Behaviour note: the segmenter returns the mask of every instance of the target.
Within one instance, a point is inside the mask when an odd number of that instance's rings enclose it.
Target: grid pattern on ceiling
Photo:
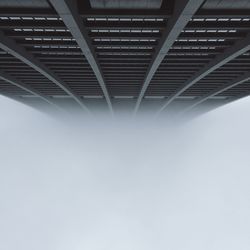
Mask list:
[[[70,88],[77,92],[79,96],[85,95],[102,94],[100,87],[92,70],[71,34],[59,17],[22,17],[8,17],[7,21],[5,17],[1,17],[1,28],[7,36],[13,39],[30,53],[31,53],[66,83],[67,83]]]
[[[0,52],[0,67],[3,72],[26,84],[39,91],[43,94],[46,95],[50,96],[59,95],[67,95],[64,91],[50,81],[45,77],[35,70],[16,58],[8,53],[2,50]],[[13,94],[11,90],[13,86],[9,84],[10,89],[6,88],[6,94]],[[16,95],[18,95],[19,91],[16,91]],[[19,90],[22,92],[23,92],[23,90]]]
[[[237,1],[238,5],[234,12],[226,0],[215,2],[217,1],[208,0],[203,2],[184,27],[177,35],[166,54],[160,62],[143,94],[140,106],[153,104],[156,111],[166,109],[174,102],[183,101],[192,104],[196,98],[204,98],[204,102],[208,101],[207,95],[211,94],[211,99],[234,99],[238,96],[247,95],[250,90],[249,78],[235,86],[235,79],[248,72],[250,64],[250,55],[247,47],[239,47],[240,53],[228,54],[229,61],[226,57],[227,52],[250,34],[250,17],[247,13],[248,0],[244,7],[243,0]],[[135,103],[142,90],[148,72],[158,52],[167,36],[163,36],[167,31],[175,28],[172,22],[174,14],[176,1],[171,1],[173,6],[166,9],[166,5],[164,0],[160,9],[147,10],[127,10],[91,9],[91,2],[83,8],[78,0],[78,14],[87,33],[86,41],[89,41],[97,64],[100,68],[105,84],[113,106],[117,105],[119,101],[124,102],[124,98],[129,102]],[[7,36],[33,56],[67,85],[81,100],[104,98],[104,93],[92,66],[78,42],[51,3],[45,0],[26,6],[7,6],[0,11],[0,30]],[[2,71],[43,94],[50,97],[69,98],[68,94],[59,86],[42,74],[4,50],[0,50],[0,66]],[[27,96],[32,94],[1,79],[0,84],[0,91],[5,94],[16,96]],[[225,55],[218,67],[210,64]],[[203,72],[202,77],[194,78],[199,72]],[[203,69],[208,69],[205,75]],[[232,88],[227,88],[233,83]],[[131,110],[131,104],[127,105]]]
[[[163,31],[166,27],[167,23],[167,18],[129,18],[113,17],[111,18],[85,18],[84,21],[86,26],[89,30],[89,35],[91,39],[99,61],[111,96],[130,96],[134,97],[138,96],[146,72],[160,38]]]
[[[192,77],[196,72],[206,66],[211,61],[224,52],[228,48],[233,46],[235,42],[244,38],[250,31],[250,18],[231,18],[227,17],[219,18],[202,18],[192,18],[186,27],[181,33],[169,52],[164,59],[153,78],[147,91],[147,95],[162,95],[167,96],[169,95],[188,79]],[[197,83],[185,91],[182,95],[201,96],[215,87],[215,85],[226,83],[249,69],[250,61],[249,53],[244,53],[243,55],[227,63],[218,69],[212,72]]]

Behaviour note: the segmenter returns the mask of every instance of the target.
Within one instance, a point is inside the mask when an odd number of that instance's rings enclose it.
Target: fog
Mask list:
[[[250,98],[246,98],[220,108],[179,127],[167,127],[162,120],[157,123],[148,123],[144,120],[134,122],[127,120],[112,122],[103,118],[90,122],[74,121],[70,124],[61,122],[4,97],[0,97],[0,242],[0,250],[163,250],[212,250],[233,249],[241,250],[250,249],[250,156],[249,152],[250,146]]]

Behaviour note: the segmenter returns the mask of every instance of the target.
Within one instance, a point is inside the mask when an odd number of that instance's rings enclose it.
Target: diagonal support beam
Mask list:
[[[60,121],[64,121],[61,119],[66,116],[62,116],[60,115],[63,114],[65,115],[65,111],[63,110],[62,109],[60,110],[64,112],[62,113],[58,113],[58,109],[54,110],[54,109],[52,110],[51,108],[47,109],[43,108],[44,107],[37,105],[33,105],[35,104],[28,102],[29,98],[24,98],[19,96],[15,96],[5,93],[0,93],[0,96],[4,96],[10,99],[23,104],[26,106],[27,106],[49,116],[53,119],[55,119],[55,118]],[[41,100],[40,97],[39,100]],[[55,111],[57,112],[54,112]]]
[[[238,100],[242,98],[244,98],[250,95],[250,94],[249,90],[248,92],[232,97],[225,100],[214,106],[205,108],[206,109],[202,109],[195,113],[190,116],[177,116],[176,119],[177,122],[189,121],[195,119],[200,116],[205,114],[211,111],[221,107]]]
[[[74,93],[64,82],[51,71],[41,62],[37,59],[24,48],[19,45],[13,40],[5,35],[1,30],[0,33],[0,48],[4,50],[20,60],[34,69],[43,75],[62,89],[70,96],[88,113],[90,113],[89,109],[86,107],[81,98]]]
[[[0,79],[1,79],[24,90],[34,95],[34,96],[39,97],[43,100],[49,104],[53,105],[55,108],[61,111],[65,112],[64,110],[55,103],[54,104],[53,99],[47,96],[46,96],[39,91],[26,84],[12,76],[4,72],[0,69]]]
[[[36,110],[37,111],[44,113],[48,115],[50,115],[49,113],[39,108],[35,107],[31,104],[29,103],[23,98],[16,96],[12,96],[8,94],[4,93],[0,93],[0,96],[4,96],[10,99],[23,104],[30,107],[31,108]]]
[[[158,116],[174,99],[180,95],[186,90],[192,86],[206,76],[217,69],[224,65],[228,62],[243,54],[249,50],[250,48],[250,33],[242,40],[237,41],[233,46],[225,50],[224,53],[217,56],[204,67],[195,74],[188,80],[178,89],[170,96],[168,97],[166,101],[157,113]]]
[[[175,41],[181,33],[192,17],[199,8],[204,1],[205,0],[175,0],[175,7],[173,15],[168,21],[167,27],[162,36],[162,38],[156,50],[156,52],[148,68],[141,90],[137,99],[136,104],[134,111],[134,116],[138,110],[145,93],[153,77],[159,66],[171,48]]]
[[[84,25],[83,21],[78,12],[76,4],[77,4],[75,0],[49,0],[59,15],[62,19],[64,23],[71,33],[73,37],[76,41],[93,70],[99,83],[101,87],[112,115],[113,115],[113,109],[110,96],[107,89],[102,71],[98,62],[93,48],[90,40],[88,36],[88,31]]]
[[[248,72],[243,75],[238,77],[229,83],[210,92],[208,94],[198,98],[196,101],[184,109],[180,114],[182,114],[186,113],[198,105],[204,102],[210,98],[219,94],[240,84],[244,82],[249,80],[250,78],[250,72]]]

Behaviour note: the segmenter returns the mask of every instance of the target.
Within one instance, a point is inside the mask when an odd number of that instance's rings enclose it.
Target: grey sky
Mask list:
[[[102,119],[93,124],[66,126],[29,108],[1,96],[0,101],[1,122],[0,127],[0,250],[81,250],[150,250],[154,249],[189,250],[234,250],[250,249],[250,182],[250,136],[249,132],[250,122],[249,114],[250,98],[246,98],[207,114],[181,128],[172,129],[161,126],[145,125],[144,121],[132,126],[129,122],[111,123]]]

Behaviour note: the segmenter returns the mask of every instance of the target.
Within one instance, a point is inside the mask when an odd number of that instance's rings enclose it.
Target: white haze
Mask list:
[[[147,124],[145,120],[132,125],[131,121],[111,122],[102,118],[91,123],[65,125],[14,101],[1,97],[0,102],[0,244],[0,250],[171,250],[246,250],[250,249],[250,117],[250,98],[244,99],[211,112],[180,128],[166,128],[165,124]]]

